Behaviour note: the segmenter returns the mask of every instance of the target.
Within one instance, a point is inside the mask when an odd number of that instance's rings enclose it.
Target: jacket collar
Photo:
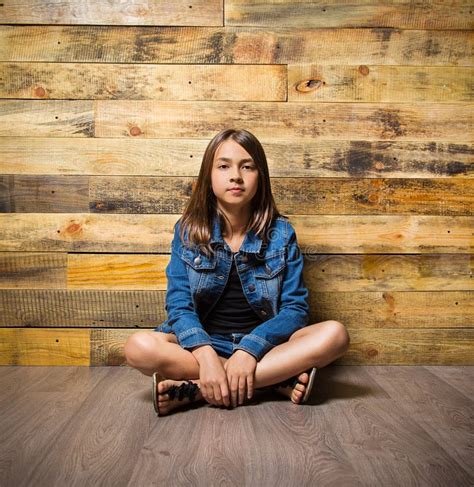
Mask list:
[[[252,229],[247,232],[240,248],[238,252],[253,253],[259,253],[262,245],[262,240]],[[209,243],[219,243],[223,245],[226,244],[222,236],[220,227],[220,223],[218,215],[213,216],[212,229],[212,236]]]

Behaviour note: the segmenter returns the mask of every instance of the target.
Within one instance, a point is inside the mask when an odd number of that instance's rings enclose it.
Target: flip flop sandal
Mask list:
[[[182,400],[186,397],[190,399],[190,402],[194,401],[196,395],[200,387],[196,384],[188,380],[178,386],[174,385],[169,388],[166,392],[170,399],[175,399],[176,395],[178,400]],[[153,385],[152,394],[154,409],[158,416],[160,416],[159,412],[158,403],[158,396],[157,387],[158,383],[165,379],[156,371],[153,375]]]
[[[314,383],[317,367],[312,367],[314,368],[304,371],[309,375],[309,379],[307,385],[306,383],[306,388],[305,393],[299,404],[306,403],[311,393]],[[293,389],[299,382],[298,377],[301,373],[296,376],[291,377],[288,379],[273,385],[272,387],[284,387],[291,386]]]

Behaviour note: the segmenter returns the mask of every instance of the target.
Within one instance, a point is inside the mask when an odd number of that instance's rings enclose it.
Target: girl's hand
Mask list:
[[[249,400],[253,396],[254,376],[255,370],[257,365],[257,361],[254,356],[243,350],[237,350],[227,361],[224,366],[227,376],[227,381],[230,387],[231,401],[233,407],[236,407],[237,403],[237,395],[239,405],[242,405],[245,397],[245,393],[247,388],[247,397]]]
[[[204,399],[209,403],[218,406],[230,406],[229,391],[226,373],[220,359],[215,351],[210,347],[201,347],[204,349],[197,359],[200,367],[200,389]]]

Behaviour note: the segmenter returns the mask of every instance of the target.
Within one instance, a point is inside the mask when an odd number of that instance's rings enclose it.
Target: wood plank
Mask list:
[[[288,140],[262,139],[271,177],[325,177],[346,178],[350,177],[371,178],[383,177],[388,178],[474,178],[474,150],[472,144],[464,143],[346,140],[302,140],[295,138]],[[209,141],[197,139],[146,139],[126,138],[120,139],[15,137],[0,137],[0,173],[11,174],[51,175],[55,174],[74,175],[155,176],[198,176],[203,154]]]
[[[137,331],[133,329],[110,329],[30,328],[0,328],[0,365],[120,365],[125,363],[123,347],[128,336]],[[474,329],[348,329],[351,341],[349,349],[344,356],[334,361],[335,365],[465,365],[474,365],[472,350],[474,345]]]
[[[416,102],[440,103],[449,102],[468,102],[473,101],[472,80],[474,76],[474,68],[462,67],[411,66],[355,65],[292,65],[288,66],[288,102],[362,102],[379,103]]]
[[[19,289],[62,289],[66,288],[67,282],[67,254],[63,253],[32,253],[0,252],[0,289],[6,289],[10,288]]]
[[[333,140],[352,138],[368,140],[388,139],[429,141],[436,140],[449,142],[465,139],[472,140],[473,104],[403,104],[337,103],[292,103],[264,102],[260,103],[222,102],[122,101],[96,100],[95,135],[99,137],[123,137],[127,135],[143,138],[174,138],[199,136],[212,137],[225,126],[245,125],[257,138],[292,138]],[[25,129],[20,131],[2,124],[0,135],[37,135]],[[19,105],[18,109],[28,113],[28,106]],[[77,103],[69,102],[42,101],[41,103]],[[24,105],[24,101],[8,102]]]
[[[67,289],[109,289],[136,290],[151,289],[166,291],[167,281],[165,271],[170,259],[169,255],[127,254],[67,254]]]
[[[474,292],[464,291],[401,292],[389,290],[384,292],[316,292],[312,288],[309,292],[309,300],[310,312],[309,323],[316,323],[328,320],[336,320],[351,328],[379,328],[383,329],[392,328],[400,329],[411,328],[437,329],[442,328],[474,328]]]
[[[97,328],[104,327],[146,328],[155,327],[166,319],[165,304],[166,291],[131,291],[100,289],[69,290],[33,289],[6,290],[0,290],[0,302],[4,311],[0,316],[0,326],[9,327],[60,327],[64,326]],[[317,288],[309,287],[310,324],[335,319],[352,328],[474,328],[474,306],[471,291],[421,291],[401,292],[392,290],[373,292],[320,292]]]
[[[473,66],[472,48],[474,32],[458,30],[406,30],[385,28],[295,29],[284,27],[273,28],[243,27],[155,27],[137,26],[131,27],[103,26],[29,26],[1,25],[0,30],[0,61],[135,63],[208,64],[299,64],[319,62],[330,65],[339,64],[390,65]]]
[[[19,100],[0,100],[0,137],[21,134],[44,137],[94,137],[94,101],[87,100],[73,101],[35,100],[34,102]]]
[[[0,98],[33,99],[66,99],[70,100],[85,99],[123,99],[188,100],[287,101],[287,68],[282,65],[207,65],[186,64],[163,65],[59,63],[0,63]],[[242,83],[242,79],[247,80],[251,79],[252,83]]]
[[[345,180],[334,178],[317,179],[313,178],[272,178],[272,191],[278,208],[285,214],[325,215],[332,214],[360,215],[365,214],[407,214],[411,213],[431,215],[472,215],[474,211],[474,181],[462,179],[438,179],[434,180],[418,179],[409,180],[401,179],[362,179],[356,178]],[[92,212],[123,213],[182,213],[189,199],[195,179],[164,177],[94,177],[90,177],[90,207]],[[15,201],[15,196],[11,194],[9,199]]]
[[[44,176],[16,175],[0,175],[0,212],[15,213],[56,213],[89,212],[89,191],[90,185],[88,176],[69,175],[65,176],[50,175]]]
[[[303,274],[305,283],[311,290],[324,292],[335,291],[353,292],[358,291],[464,291],[474,290],[473,276],[474,272],[474,258],[471,254],[409,255],[340,255],[306,254],[304,258],[304,269]]]
[[[272,27],[283,25],[288,28],[296,29],[323,28],[341,28],[348,27],[355,28],[368,27],[408,29],[472,29],[472,4],[461,0],[452,1],[448,4],[435,2],[420,4],[414,4],[408,1],[386,1],[374,3],[370,0],[364,0],[352,3],[342,1],[322,2],[315,2],[311,0],[300,0],[296,2],[288,0],[280,0],[276,2],[256,2],[252,0],[225,0],[225,26],[261,26]]]
[[[173,234],[173,226],[178,219],[180,215],[115,215],[109,214],[99,215],[75,213],[47,214],[0,214],[0,227],[2,231],[2,239],[0,243],[0,250],[19,251],[67,251],[134,252],[147,250],[151,252],[168,252],[170,247]]]
[[[349,330],[350,340],[350,348],[343,357],[335,362],[346,365],[366,364],[393,365],[474,365],[474,329],[439,329],[435,330],[427,329],[365,329]]]
[[[310,290],[323,292],[334,291],[397,291],[474,290],[472,280],[474,261],[473,256],[468,254],[422,255],[317,255],[305,254],[304,259],[304,281]],[[67,288],[72,289],[166,289],[166,280],[165,269],[169,262],[169,255],[127,254],[79,254],[69,253],[67,259]],[[15,254],[20,261],[23,254]],[[12,276],[12,283],[16,282],[16,276]]]
[[[0,328],[0,365],[78,365],[86,366],[90,364],[90,331],[86,329],[68,329],[64,330],[54,329]]]
[[[343,180],[339,178],[274,178],[272,180],[272,190],[277,207],[285,214],[341,214],[400,214],[451,215],[472,215],[474,211],[474,181],[465,179],[375,179],[355,178]],[[17,213],[51,213],[88,212],[125,213],[183,213],[197,178],[160,177],[80,176],[0,175],[0,212]]]
[[[222,25],[223,11],[223,0],[193,0],[191,7],[186,0],[151,2],[144,0],[134,0],[119,4],[89,0],[78,2],[74,0],[51,0],[47,2],[37,2],[33,0],[12,0],[2,5],[2,23],[7,24],[71,24],[98,25],[102,24],[111,25],[175,25],[218,26]]]
[[[471,401],[474,396],[474,368],[470,366],[456,367],[430,366],[424,366],[431,373],[436,376],[444,382],[455,388]]]
[[[2,312],[0,316],[0,326],[9,327],[21,326],[26,327],[85,327],[89,328],[110,327],[138,328],[155,327],[166,319],[165,305],[165,291],[118,291],[96,290],[62,290],[48,289],[42,290],[26,289],[24,290],[0,290],[0,300]]]
[[[471,253],[474,242],[472,229],[474,225],[473,217],[461,216],[456,217],[407,215],[324,215],[316,216],[292,215],[289,219],[295,229],[301,251],[305,254],[328,253],[332,254],[351,253],[362,254],[385,253],[405,254],[416,253]],[[174,223],[178,220],[179,215],[162,214],[158,215],[84,214],[80,213],[44,214],[0,214],[0,228],[2,232],[0,251],[31,251],[122,252],[145,253],[168,252],[171,244]]]

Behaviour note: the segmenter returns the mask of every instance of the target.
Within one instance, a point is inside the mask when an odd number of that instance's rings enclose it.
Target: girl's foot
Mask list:
[[[191,402],[195,402],[203,398],[199,388],[196,393],[193,401],[186,395],[180,400],[176,394],[172,399],[168,393],[168,392],[172,386],[178,387],[182,384],[186,383],[189,381],[183,380],[175,381],[168,378],[157,383],[157,390],[158,416],[167,415],[170,411],[190,403]],[[199,381],[193,379],[192,383],[199,385]]]
[[[290,398],[291,401],[296,404],[300,403],[306,391],[306,388],[308,384],[309,377],[308,373],[304,372],[298,376],[298,382],[294,388],[291,386],[279,387],[275,387],[275,390],[285,396]]]

